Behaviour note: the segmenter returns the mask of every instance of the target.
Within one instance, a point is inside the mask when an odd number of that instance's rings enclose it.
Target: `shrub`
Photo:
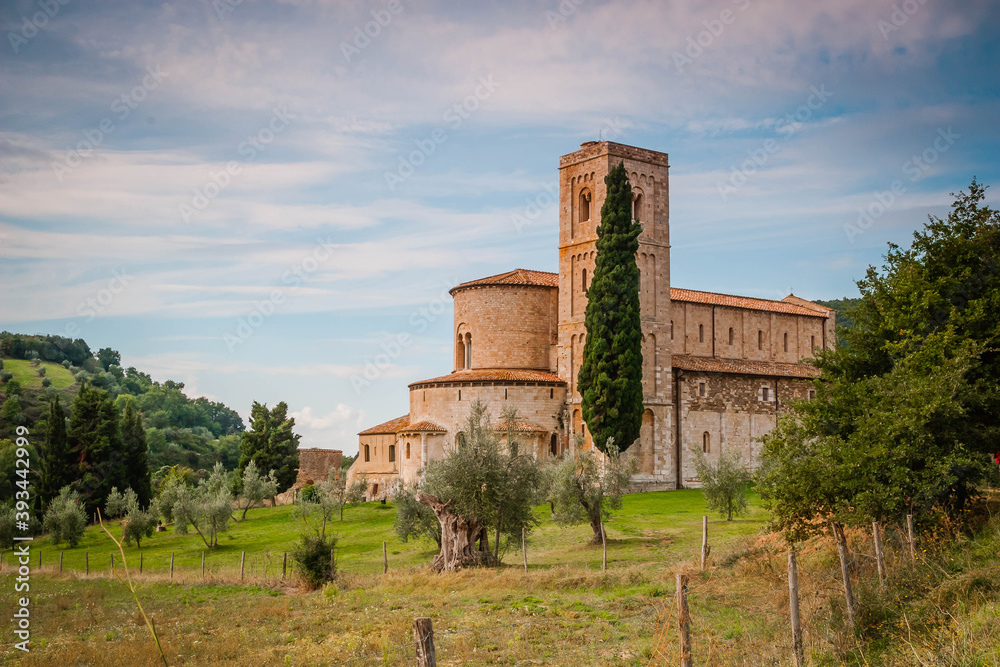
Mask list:
[[[42,366],[37,369],[37,371],[38,375],[42,377],[46,376],[47,369],[46,367]]]
[[[9,381],[13,378],[13,374],[8,371],[4,370],[0,372],[0,381],[5,383]]]
[[[50,536],[52,543],[68,542],[71,548],[76,547],[85,531],[87,520],[86,514],[80,504],[79,495],[68,486],[61,488],[59,496],[53,500],[45,514],[43,522],[43,528]]]
[[[14,544],[13,538],[15,534],[15,508],[11,505],[0,505],[0,549],[5,549],[12,548]]]
[[[709,510],[716,511],[730,522],[734,515],[739,516],[745,514],[747,508],[746,491],[752,479],[752,475],[747,471],[739,452],[732,450],[724,451],[715,462],[708,459],[703,452],[694,449],[695,467],[702,484],[702,488]]]
[[[70,369],[72,365],[70,361],[68,360],[63,360],[62,365],[62,366],[68,370]]]
[[[325,536],[317,532],[310,532],[302,535],[299,543],[293,552],[293,558],[298,567],[299,574],[310,588],[314,590],[326,583],[333,580],[335,572],[334,566],[332,562],[331,553],[336,544],[336,538],[331,535]]]
[[[307,484],[302,487],[300,494],[300,502],[313,503],[318,502],[318,492],[314,484]]]
[[[42,381],[41,382],[42,386],[46,388],[50,387],[52,383],[51,379],[47,377],[43,377]]]
[[[22,395],[22,388],[19,382],[15,379],[7,379],[5,387],[5,392],[8,397],[13,396],[18,396]]]

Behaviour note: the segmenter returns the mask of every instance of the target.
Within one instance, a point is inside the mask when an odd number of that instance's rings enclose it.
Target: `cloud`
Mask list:
[[[361,430],[365,417],[365,412],[339,402],[334,409],[322,415],[317,415],[311,406],[305,406],[300,410],[289,413],[295,420],[295,432],[302,436],[300,443],[301,448],[314,447],[332,449],[341,449],[347,455],[357,450],[357,433]]]

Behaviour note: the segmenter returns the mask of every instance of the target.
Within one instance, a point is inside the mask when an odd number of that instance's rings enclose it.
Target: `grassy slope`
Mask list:
[[[37,369],[28,360],[8,359],[3,359],[4,370],[11,372],[14,378],[21,384],[22,388],[37,391],[42,389],[42,377],[38,375]],[[46,368],[46,376],[52,380],[52,387],[59,391],[75,383],[73,375],[61,365],[49,362],[41,362],[40,367]]]

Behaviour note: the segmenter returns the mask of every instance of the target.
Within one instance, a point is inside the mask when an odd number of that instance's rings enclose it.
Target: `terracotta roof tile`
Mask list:
[[[402,416],[369,428],[358,433],[358,435],[387,434],[394,434],[406,427],[409,423],[409,413]]]
[[[399,430],[399,432],[445,432],[446,429],[437,425],[432,422],[424,420],[419,422],[407,425]]]
[[[520,269],[516,269],[508,272],[462,283],[451,289],[449,294],[464,288],[491,285],[504,285],[533,286],[558,288],[559,277],[557,273]]]
[[[546,429],[530,423],[522,421],[516,421],[513,430],[517,432],[546,432]],[[508,422],[499,422],[493,425],[494,431],[508,431]]]
[[[826,317],[825,313],[812,308],[808,308],[794,303],[757,298],[676,288],[671,288],[671,300],[676,301],[733,307],[821,318]]]
[[[438,383],[475,382],[540,382],[566,384],[558,375],[542,371],[527,370],[493,369],[482,369],[480,370],[460,370],[447,375],[411,383],[409,387]]]
[[[801,363],[791,363],[729,359],[683,355],[672,355],[672,366],[682,370],[768,376],[796,377],[812,379],[819,376],[820,370],[812,365]]]

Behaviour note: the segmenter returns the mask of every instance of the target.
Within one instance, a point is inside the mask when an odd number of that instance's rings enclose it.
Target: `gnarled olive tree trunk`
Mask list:
[[[441,525],[441,550],[432,563],[432,568],[436,571],[454,571],[467,567],[495,565],[498,560],[490,550],[486,529],[482,522],[457,515],[450,511],[451,500],[444,504],[438,497],[418,492],[415,496],[416,501],[432,509]]]

